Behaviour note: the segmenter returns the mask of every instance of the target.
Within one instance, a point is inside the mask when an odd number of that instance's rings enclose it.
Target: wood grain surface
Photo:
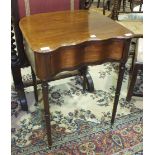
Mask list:
[[[65,46],[75,45],[86,41],[95,40],[103,40],[116,37],[125,37],[127,33],[128,34],[133,34],[131,31],[120,25],[115,22],[109,18],[99,14],[81,10],[82,11],[76,11],[72,12],[68,11],[56,12],[37,14],[26,17],[23,18],[20,22],[20,27],[24,36],[24,37],[32,50],[36,52],[42,52],[42,47],[44,50],[44,47],[48,47],[47,53],[48,52],[53,51],[60,47]]]

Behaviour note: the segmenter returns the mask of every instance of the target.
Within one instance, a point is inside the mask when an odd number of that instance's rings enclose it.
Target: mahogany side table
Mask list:
[[[100,64],[104,62],[120,62],[120,69],[117,84],[116,91],[113,108],[111,123],[113,124],[116,114],[120,91],[122,83],[125,66],[126,61],[127,61],[130,42],[134,34],[129,30],[105,16],[87,11],[76,11],[72,12],[68,11],[64,11],[60,12],[56,12],[37,14],[28,16],[21,19],[20,24],[20,28],[22,32],[23,36],[25,40],[26,53],[36,76],[42,81],[42,89],[44,105],[45,118],[47,134],[48,144],[51,148],[52,142],[50,120],[50,116],[48,98],[48,80],[52,79],[54,76],[63,71],[73,70],[90,65]]]

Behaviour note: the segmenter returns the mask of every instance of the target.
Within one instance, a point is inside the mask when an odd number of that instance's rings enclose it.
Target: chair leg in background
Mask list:
[[[131,12],[133,12],[133,8],[134,4],[133,6],[133,0],[130,0],[130,8]]]
[[[100,0],[98,0],[97,7],[98,9],[100,5]]]
[[[114,123],[115,118],[117,110],[118,103],[121,89],[123,78],[125,70],[125,64],[123,63],[121,63],[119,69],[119,73],[118,77],[116,90],[114,102],[113,107],[112,114],[111,125],[115,124]]]
[[[118,11],[120,11],[121,7],[122,0],[119,0],[118,3]],[[114,2],[115,2],[115,1],[114,0]]]
[[[125,12],[126,4],[126,0],[123,0],[123,12]]]
[[[105,0],[103,0],[103,15],[105,15],[105,11],[106,7]]]
[[[86,90],[86,83],[87,85],[86,80],[86,76],[87,66],[85,66],[79,69],[80,73],[83,78],[82,87],[83,85],[83,92],[87,91]]]
[[[35,74],[31,66],[31,72],[33,83],[34,90],[35,104],[33,105],[37,106],[38,104],[38,95],[37,86],[37,82]]]
[[[88,71],[88,66],[85,66],[83,67],[79,70],[81,74],[83,77],[83,90],[85,93],[86,89],[87,87],[88,92],[93,92],[94,90],[94,84],[91,76]]]
[[[134,65],[135,57],[135,51],[132,56],[131,69],[130,67],[129,74],[133,72]]]
[[[108,0],[107,3],[108,10],[110,11],[111,4],[111,0]]]
[[[15,87],[16,90],[18,95],[21,107],[22,110],[24,111],[28,111],[28,108],[26,96],[24,90],[24,86],[22,80],[21,72],[19,67],[13,67],[11,68],[12,70],[12,75]]]
[[[137,77],[138,71],[137,65],[136,64],[133,68],[133,71],[130,84],[129,83],[129,88],[126,99],[128,102],[130,101],[133,94],[133,91]]]
[[[86,75],[86,80],[88,92],[94,92],[94,84],[91,76],[89,72],[87,70]]]
[[[86,84],[87,80],[86,82],[87,78],[86,80],[86,74],[84,72],[83,77],[83,92],[87,91],[86,90],[87,82]]]
[[[47,81],[42,81],[42,91],[43,95],[44,109],[45,120],[46,126],[47,137],[49,148],[51,148],[52,144],[51,128],[50,121],[50,112],[49,108],[48,95],[48,85]]]

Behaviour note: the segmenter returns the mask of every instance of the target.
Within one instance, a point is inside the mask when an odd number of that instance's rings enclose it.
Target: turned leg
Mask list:
[[[38,104],[38,95],[37,86],[37,82],[35,74],[31,66],[31,72],[33,83],[34,90],[35,104],[33,105],[37,106]]]
[[[115,98],[114,101],[112,114],[111,125],[115,124],[114,123],[115,118],[117,110],[118,103],[120,94],[120,92],[122,84],[124,74],[125,70],[125,64],[123,63],[121,63],[119,69],[119,73],[118,77],[116,90],[115,94]]]
[[[118,9],[120,12],[122,0],[118,0]],[[116,1],[117,3],[117,0]]]
[[[45,120],[46,126],[47,137],[49,148],[51,148],[52,144],[51,130],[50,121],[50,113],[49,109],[48,94],[48,85],[47,81],[42,81],[42,91],[43,95],[44,109]]]
[[[26,98],[24,90],[24,86],[22,80],[21,72],[19,67],[13,67],[11,68],[12,70],[12,75],[15,87],[16,90],[18,95],[21,106],[21,109],[24,111],[28,111],[28,107]]]

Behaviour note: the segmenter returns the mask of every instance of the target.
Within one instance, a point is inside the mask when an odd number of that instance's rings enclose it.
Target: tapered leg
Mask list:
[[[123,63],[121,63],[119,69],[119,76],[118,77],[116,90],[115,97],[114,101],[112,114],[111,125],[115,124],[114,123],[115,118],[117,110],[118,103],[120,94],[120,92],[122,84],[124,74],[125,70],[125,64]]]
[[[52,144],[51,130],[50,121],[50,113],[49,109],[48,94],[48,83],[46,81],[42,81],[42,91],[43,95],[44,109],[45,120],[46,126],[47,137],[49,148],[51,148]]]
[[[34,89],[35,102],[35,106],[39,105],[38,104],[38,95],[37,86],[37,82],[35,74],[31,66],[31,71],[33,83]]]
[[[129,88],[126,99],[128,102],[130,101],[133,94],[133,91],[137,77],[138,71],[138,67],[135,65],[133,69],[133,71],[130,84],[129,87]]]

